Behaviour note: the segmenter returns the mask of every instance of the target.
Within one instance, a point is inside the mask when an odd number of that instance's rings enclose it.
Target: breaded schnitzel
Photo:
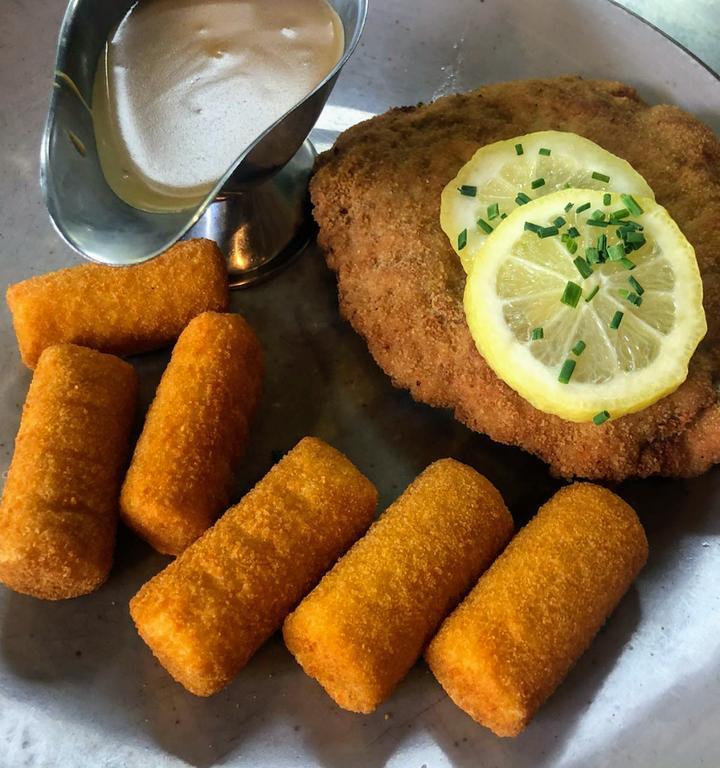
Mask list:
[[[715,383],[719,360],[720,310],[720,142],[710,129],[676,106],[647,106],[631,87],[619,83],[566,77],[490,85],[468,94],[445,97],[427,106],[396,109],[349,129],[319,160],[311,188],[320,241],[330,266],[337,274],[341,312],[366,341],[371,353],[396,386],[408,389],[416,400],[453,410],[458,420],[500,442],[519,446],[545,460],[555,474],[619,481],[636,475],[696,476],[720,460],[720,411]],[[692,360],[688,378],[678,390],[647,409],[602,425],[572,423],[536,410],[495,375],[475,348],[463,311],[464,270],[439,225],[440,192],[480,146],[530,132],[550,129],[580,133],[628,161],[643,175],[694,246],[704,285],[708,333]]]

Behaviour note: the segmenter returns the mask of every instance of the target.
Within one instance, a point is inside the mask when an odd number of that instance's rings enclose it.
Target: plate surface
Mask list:
[[[342,713],[298,668],[277,637],[268,643],[232,685],[211,700],[196,699],[175,684],[153,659],[132,628],[126,604],[138,587],[168,561],[121,530],[115,568],[108,584],[94,596],[57,604],[38,602],[0,589],[0,766],[136,767],[197,766],[356,766],[539,768],[543,766],[715,766],[720,764],[720,733],[715,723],[720,706],[720,471],[689,482],[657,480],[624,484],[619,492],[640,510],[652,546],[649,565],[586,655],[521,738],[502,741],[473,723],[447,699],[424,665],[418,665],[389,701],[372,717]],[[374,0],[363,44],[345,71],[312,138],[327,147],[342,128],[396,104],[410,104],[493,81],[570,73],[620,79],[635,85],[647,100],[675,102],[720,129],[720,82],[688,54],[620,8],[607,2],[496,0]],[[468,432],[445,413],[412,403],[407,394],[394,390],[337,311],[334,281],[315,248],[308,251],[295,265],[271,282],[234,295],[233,304],[257,327],[267,351],[269,378],[250,457],[238,480],[238,496],[270,468],[273,450],[286,450],[305,434],[318,434],[345,452],[377,483],[384,507],[432,460],[449,455],[475,466],[499,486],[518,522],[524,522],[559,485],[536,459]],[[0,278],[2,285],[76,261],[50,228],[37,189],[37,149],[50,81],[53,40],[63,8],[61,2],[6,1],[0,38],[0,161]],[[4,308],[0,315],[0,472],[7,469],[29,377],[19,362],[8,314]],[[698,19],[698,39],[717,40],[720,17],[696,13],[708,0],[654,6]],[[161,354],[137,359],[146,405],[168,357]]]

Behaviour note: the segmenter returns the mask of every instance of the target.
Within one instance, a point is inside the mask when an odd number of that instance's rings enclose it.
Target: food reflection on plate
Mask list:
[[[610,490],[585,482],[564,487],[514,536],[513,518],[490,479],[449,457],[431,464],[374,523],[378,493],[370,472],[318,438],[305,437],[233,506],[229,488],[253,427],[263,378],[262,341],[241,316],[230,314],[222,257],[208,240],[179,244],[151,263],[122,269],[84,265],[9,286],[8,298],[22,359],[34,372],[0,511],[0,577],[9,588],[53,600],[98,589],[108,574],[118,516],[156,548],[178,557],[140,589],[129,607],[138,631],[160,663],[188,692],[213,695],[240,673],[260,646],[281,627],[288,649],[340,707],[370,713],[389,697],[422,653],[451,699],[499,736],[518,735],[569,671],[632,584],[649,555],[646,536],[634,510]],[[695,476],[720,460],[720,424],[713,380],[715,365],[720,143],[708,128],[676,107],[647,105],[625,84],[568,78],[497,84],[415,108],[397,109],[350,129],[319,161],[312,188],[321,247],[338,278],[341,309],[394,382],[429,404],[450,408],[469,427],[539,455],[558,476],[609,481],[653,475]],[[114,355],[133,355],[175,344],[123,484],[136,387],[133,369]]]

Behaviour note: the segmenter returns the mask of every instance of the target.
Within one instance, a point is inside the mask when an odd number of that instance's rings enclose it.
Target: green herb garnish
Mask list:
[[[640,296],[645,292],[645,290],[635,277],[631,276],[628,279],[628,281],[634,290],[637,295]]]
[[[459,233],[457,242],[458,246],[458,250],[462,250],[466,247],[467,243],[467,238],[468,234],[467,229],[465,229]]]
[[[610,328],[614,330],[618,329],[623,319],[624,313],[620,311],[616,311],[610,323]]]
[[[595,425],[599,426],[603,424],[610,419],[610,415],[608,411],[604,410],[595,415],[592,420]]]
[[[610,177],[604,174],[597,171],[592,172],[592,179],[607,183],[610,181]]]
[[[499,217],[500,213],[499,208],[499,203],[494,203],[487,207],[487,216],[488,220],[493,220]]]
[[[542,340],[544,337],[544,331],[542,327],[537,327],[531,330],[531,338],[533,341]]]
[[[578,214],[582,213],[587,210],[591,207],[591,203],[587,202],[576,209],[576,213]]]
[[[477,194],[477,186],[467,185],[463,185],[457,189],[461,195],[471,197],[475,197]]]
[[[516,155],[520,156],[524,154],[523,144],[519,143],[515,145],[515,149]]]
[[[548,148],[540,148],[538,154],[544,156],[550,156],[552,151]]]
[[[545,180],[541,177],[536,179],[531,182],[531,188],[533,189],[537,189],[545,185]]]
[[[577,363],[571,359],[566,359],[562,366],[558,379],[559,382],[565,384],[569,383]]]
[[[605,206],[609,206],[612,202],[612,198],[610,193],[605,193],[603,196],[603,203]]]
[[[621,261],[625,256],[625,249],[623,243],[618,243],[607,247],[608,260],[612,261]]]
[[[582,289],[578,284],[572,281],[568,281],[560,300],[563,303],[573,308],[577,307],[578,302],[582,294]]]
[[[586,348],[586,344],[583,340],[579,340],[573,347],[571,351],[577,356],[580,356]]]
[[[487,222],[481,218],[476,221],[478,226],[478,227],[483,230],[486,234],[490,234],[494,231],[492,226]]]
[[[585,299],[585,302],[588,303],[592,301],[599,291],[599,285],[596,285],[588,295]]]
[[[631,214],[635,216],[641,216],[644,212],[640,205],[637,202],[632,195],[626,194],[621,194],[620,196],[622,201]]]
[[[585,280],[593,274],[593,269],[588,263],[582,256],[579,256],[572,261],[581,275]]]
[[[516,195],[515,201],[517,205],[521,205],[526,204],[530,202],[532,198],[521,192]]]

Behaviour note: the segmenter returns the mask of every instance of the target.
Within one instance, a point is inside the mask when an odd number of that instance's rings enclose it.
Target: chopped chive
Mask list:
[[[589,277],[593,274],[593,269],[588,263],[582,256],[578,256],[573,262],[581,276],[585,279]]]
[[[571,238],[566,234],[562,235],[562,241],[565,245],[570,254],[574,255],[577,252],[578,246],[577,242]]]
[[[629,244],[636,245],[638,248],[645,244],[646,240],[643,233],[635,231],[629,231],[623,239]]]
[[[550,156],[552,151],[548,148],[540,148],[538,154],[544,156]]]
[[[644,212],[632,195],[626,194],[621,194],[620,196],[622,201],[631,214],[635,216],[641,216]]]
[[[573,202],[568,202],[564,208],[564,209],[566,213],[570,211],[573,208],[574,204]]]
[[[575,238],[579,237],[580,233],[574,226],[573,226],[568,229],[567,233],[569,237],[574,238]]]
[[[621,242],[616,244],[608,247],[607,249],[608,259],[611,261],[621,261],[625,256],[625,251],[624,246]]]
[[[565,218],[561,217],[563,216],[558,216],[553,220],[553,224],[558,227],[562,227],[567,223]]]
[[[592,172],[592,179],[606,183],[610,182],[610,177],[604,174],[597,171]]]
[[[599,426],[603,424],[610,419],[610,414],[607,410],[603,410],[594,416],[592,420],[595,425]]]
[[[471,197],[475,197],[477,194],[477,186],[467,185],[463,185],[457,189],[461,195]]]
[[[632,276],[628,277],[628,281],[633,288],[635,292],[638,296],[642,296],[645,290],[636,278]]]
[[[592,203],[589,202],[577,207],[576,212],[578,214],[582,213],[590,208],[591,208],[591,204]]]
[[[625,257],[620,260],[620,262],[625,268],[629,270],[633,270],[636,266],[636,265],[633,261],[626,257]]]
[[[570,183],[568,182],[567,182],[563,185],[563,189],[570,189],[571,187]]]
[[[520,156],[524,154],[523,144],[519,143],[515,145],[515,149],[516,155]]]
[[[544,338],[544,329],[541,327],[537,327],[532,329],[531,336],[532,341],[541,340]]]
[[[568,281],[560,300],[563,303],[573,308],[577,307],[578,302],[582,294],[582,289],[576,282]]]
[[[627,297],[627,301],[635,306],[639,307],[642,304],[643,300],[636,292],[630,292]]]
[[[593,220],[604,220],[605,216],[604,212],[600,209],[597,209],[591,214],[590,219]]]
[[[616,311],[610,323],[610,328],[614,330],[618,329],[623,319],[624,313],[620,311]]]
[[[541,187],[545,185],[545,180],[541,177],[536,179],[531,182],[531,187],[532,189],[536,189]]]
[[[572,348],[571,352],[577,356],[580,356],[586,348],[586,344],[583,340],[579,340]]]
[[[629,210],[626,208],[622,208],[611,212],[609,218],[612,223],[616,223],[629,215]]]
[[[605,193],[603,196],[603,203],[606,207],[610,205],[612,201],[612,197],[610,193]]]
[[[557,235],[559,234],[559,229],[555,226],[548,226],[542,228],[538,235],[541,239]]]
[[[618,294],[621,298],[626,299],[627,299],[628,295],[629,295],[630,291],[626,289],[620,289],[619,291],[618,289]]]
[[[502,219],[500,220],[507,218],[507,213],[502,213],[500,217]]]
[[[585,257],[586,261],[590,264],[597,264],[601,263],[601,255],[597,248],[591,247],[586,247],[585,252]]]
[[[597,247],[598,251],[602,253],[602,252],[607,250],[607,235],[602,234],[597,237]]]
[[[514,201],[519,205],[526,204],[530,202],[532,198],[521,192],[519,192]]]
[[[591,219],[586,220],[586,225],[605,228],[609,226],[608,222],[600,219]]]
[[[491,225],[481,218],[476,221],[478,226],[482,230],[487,234],[491,234],[493,232],[493,228]]]
[[[588,303],[592,301],[599,291],[599,285],[596,285],[588,295],[585,299],[585,302]]]
[[[566,359],[561,369],[558,379],[559,382],[565,384],[569,383],[577,363],[571,359]]]
[[[488,220],[492,220],[499,217],[500,213],[499,208],[499,203],[494,203],[487,207],[487,216]]]
[[[459,233],[457,242],[458,246],[458,250],[462,250],[466,247],[467,243],[467,238],[468,234],[467,229],[465,229]]]
[[[524,224],[524,230],[532,232],[538,234],[542,231],[543,227],[537,224],[527,221]]]

